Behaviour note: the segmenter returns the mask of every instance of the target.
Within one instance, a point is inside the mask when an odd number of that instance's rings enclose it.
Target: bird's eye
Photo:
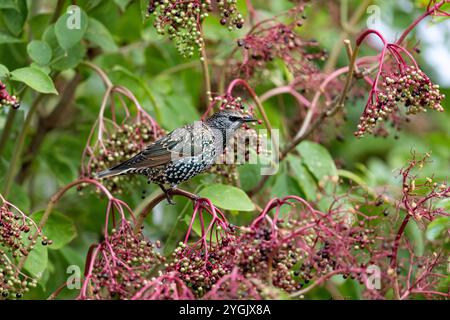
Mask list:
[[[233,121],[238,121],[242,119],[241,117],[235,116],[229,116],[229,120],[235,122]]]

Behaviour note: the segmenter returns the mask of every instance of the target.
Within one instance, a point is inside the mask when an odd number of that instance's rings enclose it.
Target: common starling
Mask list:
[[[157,183],[166,195],[167,199],[171,204],[170,190],[177,187],[177,185],[210,168],[215,162],[217,157],[222,154],[229,140],[244,123],[257,121],[250,116],[244,115],[237,110],[225,109],[214,114],[204,121],[200,121],[175,129],[166,136],[150,144],[142,151],[130,159],[111,168],[97,173],[95,178],[104,178],[124,174],[141,174],[146,176],[150,182]],[[170,189],[166,189],[165,185],[169,185]]]

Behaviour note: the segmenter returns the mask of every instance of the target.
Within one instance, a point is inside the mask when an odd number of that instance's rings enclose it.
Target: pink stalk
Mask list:
[[[449,0],[443,0],[431,7],[431,3],[434,1],[430,1],[427,7],[427,11],[420,16],[407,28],[406,28],[402,34],[396,42],[397,45],[400,45],[406,38],[411,31],[424,19],[429,16],[434,14],[437,11],[441,13],[445,16],[450,16],[450,14],[445,12],[440,11],[440,8],[445,4],[450,2]]]

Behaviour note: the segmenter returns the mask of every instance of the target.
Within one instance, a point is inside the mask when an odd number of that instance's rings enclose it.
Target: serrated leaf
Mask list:
[[[51,59],[52,55],[52,50],[50,46],[44,41],[38,40],[32,40],[27,46],[27,51],[31,59],[40,65],[45,65],[49,63]]]
[[[334,162],[331,156],[326,148],[319,144],[309,141],[303,141],[297,148],[301,156],[303,162],[316,179],[320,181],[327,176],[337,176],[337,170]]]
[[[55,34],[59,44],[66,51],[74,46],[79,43],[85,34],[88,27],[88,17],[84,11],[78,8],[61,16],[57,21],[55,25]]]
[[[89,17],[89,21],[87,30],[84,37],[88,40],[94,44],[99,46],[102,50],[106,52],[111,51],[116,51],[118,47],[117,46],[111,34],[107,28],[103,24],[97,20],[93,18]]]
[[[75,238],[77,234],[75,226],[73,221],[68,217],[61,213],[57,211],[52,211],[42,231],[44,236],[45,236],[54,243],[48,246],[49,249],[56,250],[62,248]],[[31,218],[39,224],[45,211],[41,210],[32,214]]]
[[[202,197],[207,198],[212,201],[212,203],[218,207],[226,210],[247,211],[252,211],[256,209],[253,203],[245,192],[237,187],[220,184],[215,184],[206,187],[200,191],[199,196]]]
[[[29,67],[17,69],[11,72],[11,79],[17,81],[24,83],[36,91],[42,93],[54,94],[58,94],[56,89],[51,78],[41,70],[35,68]]]

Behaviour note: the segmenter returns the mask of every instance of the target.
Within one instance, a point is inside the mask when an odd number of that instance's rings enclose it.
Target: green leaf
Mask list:
[[[331,156],[326,148],[319,144],[309,141],[303,141],[297,148],[302,158],[302,160],[305,165],[318,181],[321,181],[324,177],[329,176],[337,176],[337,170],[334,162]]]
[[[286,171],[283,168],[283,173],[278,175],[274,177],[274,183],[270,193],[271,197],[275,197],[282,198],[289,195],[298,195],[303,196],[303,192],[302,192],[296,179],[288,175]]]
[[[44,41],[48,43],[52,47],[53,51],[53,60],[50,64],[54,70],[62,71],[68,69],[74,68],[81,62],[84,57],[86,50],[85,46],[83,46],[81,42],[76,44],[69,51],[65,51],[59,46],[58,41],[55,34],[55,25],[49,25],[46,29],[43,35]]]
[[[18,9],[17,4],[15,0],[2,0],[0,3],[0,9],[13,9],[17,10]]]
[[[434,241],[438,239],[444,232],[448,232],[450,228],[450,217],[438,217],[429,224],[426,231],[426,236],[427,240],[432,241]]]
[[[85,12],[80,9],[65,14],[60,17],[57,21],[55,25],[55,34],[59,44],[66,51],[74,46],[79,43],[85,34],[88,27],[88,17]]]
[[[421,256],[424,254],[425,246],[423,235],[423,233],[419,228],[415,221],[410,221],[407,226],[405,232],[406,235],[409,239],[410,240],[416,255]]]
[[[24,265],[24,269],[30,273],[33,277],[37,278],[41,278],[48,265],[48,253],[47,246],[42,245],[40,242],[37,242],[33,249],[29,253],[26,260]]]
[[[194,221],[192,225],[192,229],[197,235],[201,237],[202,236],[202,232],[200,220],[198,216],[197,216]],[[204,229],[205,233],[212,220],[212,216],[210,214],[206,213],[203,216],[204,225]],[[192,216],[188,215],[187,214],[184,218],[184,222],[185,222],[187,226],[189,226],[191,222]],[[215,228],[213,228],[212,231],[212,236],[210,239],[209,235],[209,233],[207,238],[212,240],[212,242],[217,242],[217,239],[215,235]]]
[[[38,64],[34,62],[30,64],[30,67],[41,70],[43,72],[48,75],[49,75],[51,71],[50,67],[46,66],[43,66]]]
[[[200,191],[199,196],[202,197],[207,198],[212,201],[212,203],[218,207],[226,210],[247,211],[252,211],[256,209],[254,205],[246,193],[237,187],[220,184],[215,184],[206,187]]]
[[[148,1],[144,0],[140,0],[140,9],[142,21],[144,24],[145,20],[146,22],[147,16]]]
[[[44,41],[38,40],[34,40],[29,43],[27,47],[27,51],[32,60],[41,65],[45,65],[49,63],[51,59],[52,55],[52,50],[50,46]]]
[[[54,86],[52,79],[46,74],[42,71],[38,69],[29,67],[17,69],[11,72],[12,80],[18,81],[24,83],[36,91],[41,93],[58,94],[57,90]]]
[[[9,71],[7,67],[2,64],[0,64],[0,79],[3,79],[9,77]]]
[[[25,212],[29,210],[30,206],[30,198],[26,188],[17,184],[18,183],[13,183],[13,184],[11,188],[11,193],[8,199],[22,210]]]
[[[53,69],[61,71],[77,67],[79,63],[83,60],[86,52],[86,48],[80,43],[78,43],[69,50],[67,52],[63,52],[62,49],[56,50],[57,54],[58,55],[54,54],[55,57],[51,63]]]
[[[62,50],[59,46],[58,41],[55,34],[55,24],[51,24],[46,27],[42,36],[42,40],[49,44],[52,48],[52,49],[54,53],[57,49]]]
[[[26,212],[30,209],[30,198],[26,188],[14,182],[11,187],[11,191],[8,197],[8,201],[14,204],[23,211]],[[9,163],[2,158],[0,158],[1,162],[0,163],[0,185],[4,185],[5,174],[9,168]],[[21,115],[17,115],[20,117]]]
[[[81,250],[76,249],[71,246],[67,246],[61,249],[57,252],[59,253],[63,256],[66,261],[67,266],[68,265],[74,265],[78,266],[83,270],[85,262],[85,252]]]
[[[171,130],[172,130],[187,123],[189,123],[197,120],[199,116],[196,108],[193,104],[192,100],[187,93],[181,92],[183,93],[177,93],[173,95],[168,95],[164,97],[166,107],[162,109],[162,126]],[[182,105],[184,111],[183,113],[179,112],[179,106]]]
[[[116,51],[118,47],[117,46],[111,34],[107,28],[103,24],[97,20],[93,18],[89,17],[89,21],[87,31],[86,30],[85,38],[94,44],[99,46],[102,50],[106,52],[110,51]]]
[[[47,248],[55,250],[62,248],[75,238],[77,234],[75,226],[73,221],[69,218],[61,213],[57,211],[52,211],[42,231],[44,236],[53,241],[53,243]],[[36,223],[39,224],[45,211],[41,210],[32,214],[31,216]]]
[[[125,11],[126,8],[131,1],[132,0],[114,0],[114,1],[119,7],[122,11]]]
[[[435,207],[437,208],[441,208],[445,210],[446,211],[450,211],[450,198],[444,198],[437,202],[436,203]]]
[[[31,33],[30,36],[33,39],[42,39],[43,34],[46,28],[51,24],[51,20],[53,15],[52,13],[42,13],[35,15],[28,20],[29,29]]]
[[[293,177],[289,176],[286,170],[286,166],[284,165],[280,167],[280,173],[274,177],[274,183],[270,192],[270,197],[273,198],[273,197],[282,198],[289,195],[297,195],[303,197],[303,193],[299,186],[298,182]],[[282,216],[288,213],[292,208],[289,206],[281,206],[280,213]]]
[[[78,0],[77,3],[77,4],[87,12],[88,12],[98,7],[103,1],[103,3],[106,1],[102,0]]]
[[[22,42],[22,40],[14,37],[2,32],[0,32],[0,44],[14,43],[18,43]]]
[[[54,156],[46,155],[46,163],[50,164],[49,168],[54,174],[57,181],[64,185],[69,183],[77,178],[78,173],[76,167],[72,164],[71,159],[63,154],[52,154]]]
[[[296,156],[290,155],[286,158],[289,164],[289,167],[293,174],[293,178],[295,179],[305,195],[307,200],[315,200],[317,191],[317,185],[314,179],[306,168],[302,160]]]
[[[25,0],[17,0],[15,8],[11,9],[4,9],[2,12],[2,16],[6,26],[11,33],[17,36],[21,34],[28,14],[27,1]]]
[[[253,177],[256,177],[260,175],[260,173],[261,167],[257,164],[251,164],[247,163],[238,166],[239,176],[240,181],[241,185],[240,185],[243,190],[248,191],[252,190],[257,184],[258,180]],[[255,152],[252,150],[250,150],[250,152]]]

